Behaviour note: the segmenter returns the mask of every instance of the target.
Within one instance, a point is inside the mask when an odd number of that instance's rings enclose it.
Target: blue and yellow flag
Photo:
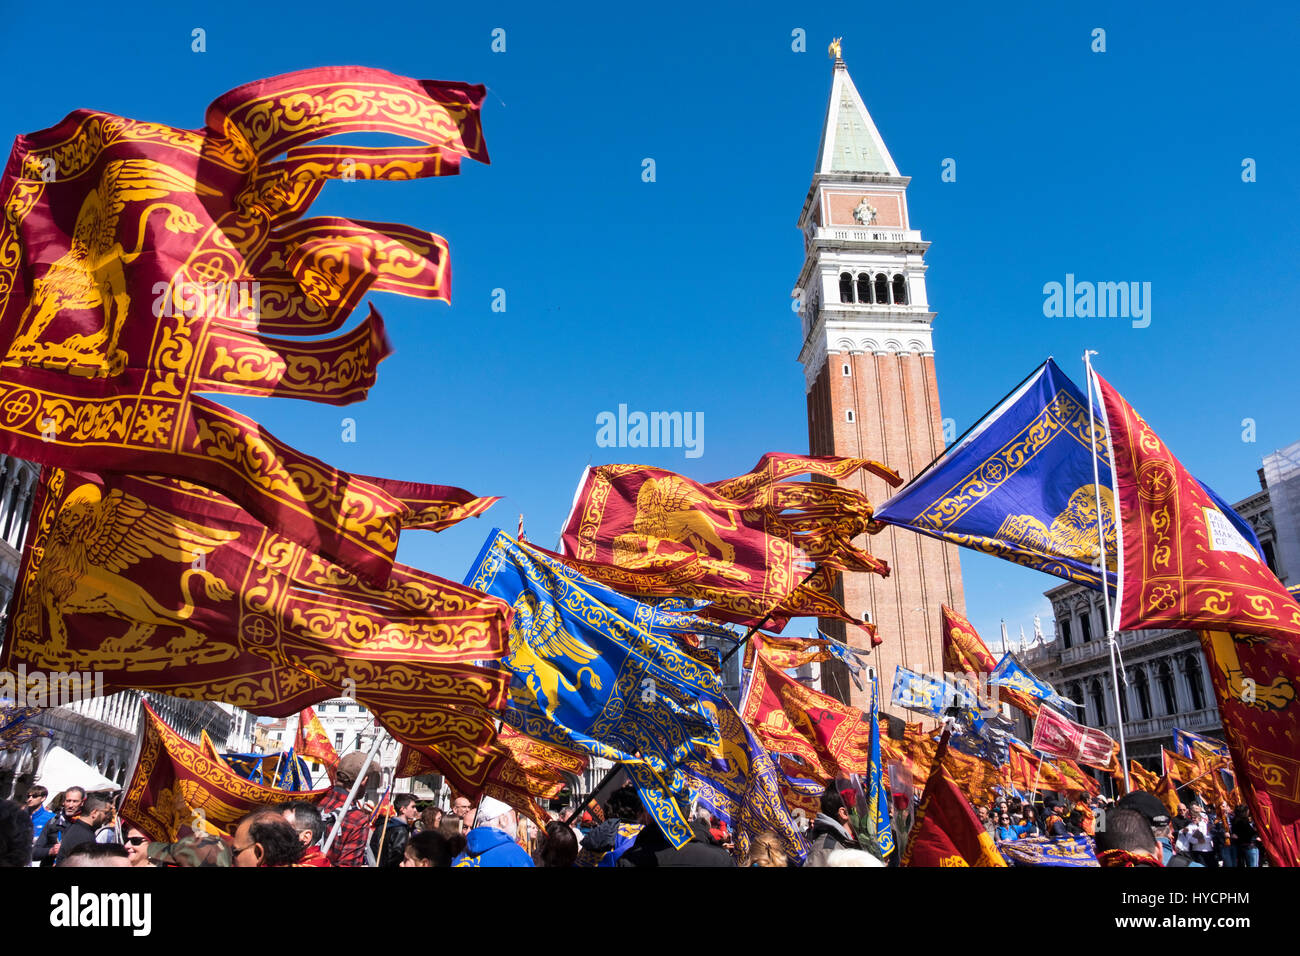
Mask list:
[[[978,702],[974,693],[965,686],[953,684],[939,678],[916,672],[900,665],[896,669],[891,698],[892,705],[902,707],[923,715],[942,720],[949,708],[957,705],[978,708]]]
[[[876,521],[897,525],[1100,589],[1098,550],[1098,494],[1093,462],[1100,480],[1100,521],[1113,587],[1116,540],[1111,464],[1100,410],[1090,426],[1087,396],[1049,359],[921,474],[875,511]],[[1258,551],[1260,546],[1249,525],[1209,489],[1205,488],[1222,512]]]
[[[895,848],[891,819],[890,794],[883,784],[880,738],[879,703],[879,679],[873,668],[870,673],[872,689],[870,718],[871,730],[867,796],[868,810],[868,828],[880,849],[883,858],[887,859]]]
[[[1080,704],[1060,696],[1050,684],[1036,677],[1021,665],[1011,652],[1007,652],[997,664],[986,680],[990,686],[1001,686],[1016,690],[1028,696],[1045,702],[1059,710],[1065,707],[1079,708]]]
[[[808,855],[802,826],[793,819],[781,793],[780,778],[772,757],[744,723],[714,674],[697,680],[691,688],[717,733],[720,745],[698,751],[681,764],[687,786],[704,809],[726,822],[733,830],[739,855],[746,856],[750,839],[768,830],[778,835],[788,856],[802,862]],[[701,652],[681,647],[675,640],[692,635],[716,637],[736,642],[739,637],[729,627],[699,618],[696,613],[708,606],[708,602],[670,598],[652,603],[639,601],[584,577],[572,567],[551,561],[549,565],[557,575],[582,584],[585,591],[602,605],[659,639],[698,660]],[[529,551],[537,560],[547,560],[545,556]]]
[[[670,638],[636,622],[634,615],[619,612],[635,603],[494,529],[464,583],[511,603],[514,612],[508,652],[503,662],[512,675],[509,708],[501,713],[502,720],[529,736],[622,763],[667,839],[678,848],[694,836],[682,804],[689,784],[685,764],[697,752],[720,747],[719,734],[705,701],[720,691],[715,673],[678,647]],[[656,609],[648,608],[647,623]]]
[[[1196,759],[1208,754],[1213,754],[1230,761],[1230,753],[1226,744],[1220,740],[1180,729],[1175,727],[1173,731],[1174,751],[1181,756]]]

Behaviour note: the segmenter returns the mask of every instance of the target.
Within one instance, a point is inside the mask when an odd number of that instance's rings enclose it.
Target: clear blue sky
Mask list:
[[[171,3],[13,5],[0,44],[11,88],[0,107],[0,135],[40,130],[80,106],[193,128],[216,95],[255,78],[313,66],[359,63],[420,77],[482,82],[491,89],[483,113],[492,166],[466,162],[461,177],[415,183],[331,183],[313,212],[411,223],[447,236],[453,252],[453,305],[377,296],[396,348],[368,402],[348,409],[276,401],[231,401],[296,446],[345,468],[508,496],[490,515],[438,536],[412,532],[401,545],[403,560],[459,580],[494,522],[513,532],[519,511],[533,540],[552,545],[585,464],[636,459],[711,481],[747,470],[766,450],[807,451],[798,323],[788,299],[803,256],[795,221],[809,184],[831,77],[826,42],[841,34],[850,71],[901,171],[911,176],[910,217],[926,238],[942,406],[961,431],[1049,353],[1079,382],[1083,349],[1099,349],[1098,365],[1196,474],[1233,502],[1255,490],[1260,456],[1299,437],[1295,359],[1298,239],[1295,96],[1296,16],[1282,4],[1079,4],[850,6],[831,16],[801,4],[639,5],[574,12],[550,5],[214,4],[179,13]],[[962,560],[970,616],[988,639],[1050,614],[1041,593],[1057,579],[966,552]],[[704,456],[687,461],[681,450],[597,448],[595,417],[622,402],[632,409],[704,412]],[[1152,283],[1152,325],[1134,330],[1125,319],[1045,319],[1042,286],[1069,273],[1081,279]],[[341,443],[343,417],[358,420],[358,442]],[[190,52],[192,28],[206,29],[207,53]],[[1241,182],[1243,158],[1257,160],[1258,182]],[[940,182],[945,157],[957,159],[957,182]],[[506,289],[507,312],[491,312],[492,289]],[[490,51],[492,29],[506,30],[506,53]],[[793,29],[806,30],[808,52],[791,52]],[[1096,27],[1106,29],[1106,53],[1089,50]],[[656,160],[657,182],[641,182],[645,157]],[[1242,419],[1254,418],[1257,442],[1242,441]]]

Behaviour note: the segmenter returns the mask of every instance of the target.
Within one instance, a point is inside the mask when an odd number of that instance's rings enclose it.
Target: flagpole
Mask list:
[[[724,664],[739,651],[746,646],[751,639],[755,636],[762,626],[766,624],[780,605],[778,601],[764,616],[760,621],[750,628],[743,639],[736,644],[720,661],[720,667]],[[823,564],[818,563],[812,572],[798,587],[806,586],[823,568]]]
[[[1109,658],[1114,691],[1119,745],[1126,792],[1131,792],[1119,678],[1116,661],[1117,653],[1117,641],[1110,603],[1107,560],[1102,521],[1103,515],[1099,471],[1096,453],[1092,446],[1096,430],[1095,425],[1093,392],[1094,374],[1090,360],[1091,354],[1098,354],[1093,350],[1085,350],[1084,357],[1088,389],[1090,453],[1094,477],[1094,489],[1097,512],[1097,530],[1099,550],[1099,573],[1103,594],[1103,607],[1108,639]],[[1117,535],[1120,534],[1120,518],[1118,506],[1118,487],[1115,491],[1116,504],[1113,519]]]
[[[383,732],[376,732],[372,746],[363,763],[344,803],[341,807],[333,827],[321,848],[322,855],[327,855],[342,826],[345,817],[355,800],[357,794],[366,778],[370,766],[382,742],[384,736]]]

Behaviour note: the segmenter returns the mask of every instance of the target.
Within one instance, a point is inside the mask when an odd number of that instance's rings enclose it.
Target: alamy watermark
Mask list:
[[[704,412],[679,412],[657,411],[648,413],[639,411],[628,412],[627,404],[619,404],[617,413],[602,410],[596,417],[597,432],[596,442],[599,447],[648,447],[685,448],[685,458],[697,458],[703,455]]]
[[[1067,272],[1064,283],[1053,281],[1047,282],[1042,289],[1044,296],[1043,315],[1049,318],[1068,317],[1130,318],[1134,328],[1146,328],[1151,322],[1151,282],[1106,282],[1076,281],[1073,274]]]
[[[104,696],[103,672],[78,671],[28,671],[26,664],[20,664],[16,672],[0,671],[0,700],[16,707],[56,707],[89,700]]]
[[[190,318],[201,317],[220,319],[240,319],[256,322],[260,315],[260,281],[231,280],[205,283],[187,282],[156,282],[152,290],[155,297],[152,308],[155,317],[173,317],[179,315]]]

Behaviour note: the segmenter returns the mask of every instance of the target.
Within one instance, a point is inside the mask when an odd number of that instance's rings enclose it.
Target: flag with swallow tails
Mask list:
[[[997,661],[980,635],[966,617],[944,604],[941,609],[945,669],[951,672],[974,674],[989,674],[997,667]],[[1031,718],[1036,717],[1038,705],[1034,699],[1012,688],[1004,688],[999,695]]]
[[[872,505],[861,492],[827,481],[790,481],[806,473],[838,481],[864,470],[896,486],[898,475],[882,465],[862,459],[799,456],[769,452],[747,475],[704,484],[660,468],[621,464],[589,468],[584,475],[563,533],[564,559],[585,574],[623,592],[642,597],[677,594],[711,601],[703,615],[750,626],[770,617],[769,626],[779,632],[791,616],[825,616],[860,623],[843,609],[827,584],[836,571],[848,570],[888,574],[888,566],[853,544],[852,539],[872,528]],[[822,566],[822,573],[811,577],[806,570],[814,563]]]
[[[449,300],[447,241],[418,228],[328,216],[304,217],[329,179],[403,180],[457,173],[462,156],[487,162],[479,116],[484,87],[409,78],[363,67],[327,67],[259,80],[225,93],[208,107],[203,129],[187,130],[81,109],[51,128],[16,138],[0,186],[0,451],[55,467],[162,474],[201,483],[230,496],[258,520],[300,545],[382,586],[414,508],[365,477],[346,474],[275,439],[252,420],[196,393],[291,397],[339,405],[364,398],[391,347],[377,310],[351,331],[335,335],[368,291]],[[350,133],[385,133],[415,142],[400,146],[312,145],[319,139]]]
[[[706,666],[683,652],[672,640],[635,623],[604,600],[604,589],[528,545],[522,545],[494,528],[466,579],[467,585],[509,603],[514,612],[504,664],[509,683],[509,705],[499,712],[502,720],[528,736],[621,763],[668,841],[679,848],[694,837],[683,802],[688,792],[684,764],[697,748],[720,746],[717,730],[700,698],[716,681],[716,675]]]
[[[45,468],[33,505],[32,524],[10,608],[4,667],[23,662],[47,671],[92,670],[102,673],[106,693],[134,687],[192,699],[222,700],[264,715],[283,716],[344,692],[368,708],[398,740],[425,749],[460,792],[477,793],[490,768],[483,748],[496,732],[491,719],[452,710],[453,705],[499,706],[507,697],[508,678],[483,663],[498,660],[506,647],[509,607],[498,600],[412,568],[396,566],[386,587],[376,587],[279,536],[228,499],[201,486],[159,477],[95,475]]]

